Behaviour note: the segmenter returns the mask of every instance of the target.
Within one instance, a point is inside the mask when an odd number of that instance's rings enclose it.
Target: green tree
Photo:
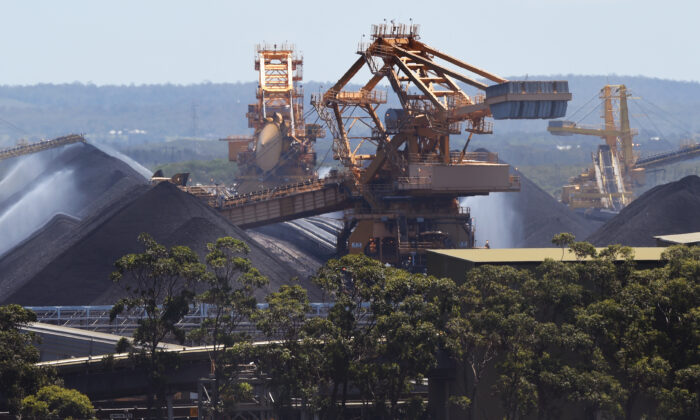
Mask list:
[[[33,312],[18,305],[13,305],[0,306],[0,397],[2,397],[3,405],[11,414],[18,414],[20,409],[21,401],[25,396],[35,393],[40,387],[49,384],[53,376],[53,372],[45,368],[38,367],[34,364],[39,361],[39,353],[34,344],[35,338],[33,334],[21,331],[21,328],[36,320],[36,316]]]
[[[319,270],[315,280],[334,303],[329,312],[326,325],[318,321],[306,325],[323,325],[321,339],[323,355],[322,376],[330,388],[326,418],[342,418],[347,416],[346,404],[348,388],[352,385],[357,388],[366,404],[373,405],[364,409],[365,415],[380,418],[420,418],[424,412],[421,399],[413,399],[408,406],[398,405],[400,398],[411,398],[411,390],[422,381],[436,362],[435,355],[442,343],[444,326],[448,318],[447,312],[454,306],[455,284],[450,280],[424,276],[385,266],[367,256],[349,255],[337,260],[331,260]]]
[[[42,387],[35,395],[30,395],[22,400],[22,416],[31,419],[41,420],[46,419],[84,419],[93,418],[94,407],[88,397],[76,390],[63,388],[55,385]]]
[[[337,259],[331,259],[321,268],[313,279],[335,304],[330,308],[327,319],[328,324],[317,324],[318,331],[311,332],[316,336],[323,336],[324,348],[323,369],[331,390],[326,403],[326,418],[345,418],[348,391],[352,381],[358,382],[362,368],[357,361],[367,361],[374,343],[371,334],[376,325],[376,318],[371,316],[368,305],[372,299],[375,288],[384,283],[385,267],[378,261],[362,255],[350,255]]]
[[[293,400],[298,399],[301,403],[302,410],[313,407],[319,390],[321,357],[318,347],[318,342],[305,334],[306,319],[311,309],[306,290],[297,285],[282,285],[278,292],[271,293],[266,298],[267,307],[254,314],[257,326],[267,337],[276,340],[266,346],[260,347],[258,353],[259,366],[262,372],[270,378],[269,385],[274,397],[273,405],[281,419],[293,418]]]
[[[565,253],[566,248],[570,246],[575,240],[575,236],[570,233],[560,233],[553,236],[552,243],[562,248],[562,260],[563,260]]]
[[[143,314],[134,333],[134,346],[132,357],[136,363],[142,366],[147,372],[150,388],[148,395],[148,411],[151,416],[154,396],[158,398],[160,407],[165,400],[165,385],[167,381],[167,372],[176,364],[176,355],[160,350],[160,345],[166,337],[172,337],[183,343],[186,332],[177,324],[187,314],[194,299],[193,287],[204,277],[205,266],[199,262],[198,256],[189,247],[177,246],[168,248],[156,242],[150,235],[142,233],[138,239],[146,247],[143,253],[125,255],[115,262],[117,270],[111,274],[113,281],[122,284],[127,296],[119,300],[111,310],[110,316],[112,320],[125,310],[140,310]]]
[[[462,379],[467,387],[467,394],[461,397],[462,405],[470,405],[469,418],[475,419],[481,381],[486,370],[506,348],[507,334],[506,327],[508,318],[521,310],[522,298],[517,290],[520,284],[527,280],[528,273],[511,267],[483,266],[470,271],[464,283],[458,289],[459,308],[447,323],[447,348],[463,368],[459,370],[465,375]]]
[[[242,322],[249,320],[256,309],[255,291],[268,283],[268,279],[257,270],[246,256],[250,250],[244,242],[230,237],[225,237],[207,245],[209,252],[205,258],[209,270],[204,280],[207,289],[197,297],[197,301],[207,307],[208,315],[197,329],[191,331],[190,338],[196,342],[213,346],[209,354],[213,369],[214,386],[211,398],[212,416],[221,415],[225,406],[229,407],[235,402],[230,399],[244,394],[242,384],[238,381],[237,369],[240,363],[236,363],[240,357],[251,353],[249,347],[244,344],[251,340],[247,334],[238,332]],[[225,404],[221,400],[221,396],[228,397]]]
[[[454,294],[454,284],[450,281],[445,281],[388,267],[386,280],[382,287],[376,289],[375,298],[370,305],[372,316],[376,318],[376,327],[370,337],[374,343],[374,350],[367,364],[373,371],[369,377],[374,384],[371,395],[375,395],[375,406],[380,412],[383,418],[420,418],[423,407],[414,404],[409,411],[398,405],[399,399],[409,396],[417,383],[421,383],[428,373],[436,364],[436,354],[442,343],[443,317],[441,311],[442,298]],[[388,413],[383,413],[385,405],[388,405]]]

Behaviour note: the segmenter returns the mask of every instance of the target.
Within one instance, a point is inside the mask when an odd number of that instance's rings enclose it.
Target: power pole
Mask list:
[[[198,133],[198,124],[197,105],[196,103],[193,99],[192,104],[191,111],[192,115],[192,119],[191,134],[192,138],[196,138]]]

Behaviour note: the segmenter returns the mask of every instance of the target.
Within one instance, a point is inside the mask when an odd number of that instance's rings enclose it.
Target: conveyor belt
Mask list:
[[[700,157],[700,144],[696,144],[689,147],[682,148],[675,151],[662,153],[638,159],[635,166],[641,168],[649,168],[667,165],[679,161]]]
[[[228,199],[211,195],[198,195],[234,224],[244,229],[293,220],[305,217],[313,216],[349,208],[352,204],[352,197],[350,193],[341,181],[323,180],[311,180],[304,183],[283,186],[241,195],[236,195]],[[187,187],[183,187],[187,192],[197,193]]]
[[[35,153],[40,151],[62,146],[64,145],[86,141],[81,135],[70,135],[68,136],[61,137],[51,140],[38,142],[0,150],[0,160],[8,159],[14,157]]]

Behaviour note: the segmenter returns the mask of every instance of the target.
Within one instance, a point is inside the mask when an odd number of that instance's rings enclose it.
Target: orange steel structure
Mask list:
[[[370,42],[360,44],[356,61],[331,89],[322,94],[312,96],[312,104],[333,135],[334,158],[343,164],[355,198],[352,209],[346,212],[345,223],[338,245],[341,252],[364,253],[391,264],[416,269],[425,266],[425,251],[430,248],[468,248],[474,246],[474,234],[469,209],[460,207],[458,197],[519,190],[519,178],[510,175],[508,165],[499,163],[496,155],[488,153],[468,153],[466,149],[473,134],[490,134],[493,124],[486,118],[549,118],[562,116],[571,97],[565,82],[509,82],[503,78],[460,60],[419,41],[418,25],[373,25]],[[387,101],[387,92],[377,86],[386,80],[401,104],[401,109],[387,109],[382,123],[377,110]],[[343,90],[363,68],[369,69],[371,75],[360,90],[352,92]],[[459,134],[463,123],[469,138],[461,151],[450,149],[450,135]],[[465,71],[496,83],[495,88],[464,74]],[[476,94],[468,95],[459,83],[478,89]]]
[[[320,127],[301,129],[301,104],[295,103],[294,77],[288,76],[301,65],[289,48],[260,49],[256,66],[261,75],[257,104],[251,105],[248,116],[251,127],[256,129],[255,137],[248,139],[227,138],[242,170],[242,186],[249,180],[256,192],[239,187],[235,192],[219,186],[181,187],[203,199],[240,227],[247,228],[344,209],[344,226],[338,238],[338,253],[363,253],[390,264],[420,272],[425,266],[427,248],[470,248],[476,243],[469,209],[460,206],[459,197],[520,190],[519,178],[511,175],[509,165],[499,163],[496,153],[469,152],[467,148],[473,135],[492,133],[492,122],[487,119],[554,118],[564,116],[570,96],[567,82],[512,82],[448,55],[419,41],[418,25],[373,25],[370,43],[360,43],[358,59],[330,90],[312,96],[311,103],[333,136],[333,157],[340,161],[342,169],[333,169],[327,177],[280,184],[299,173],[307,175],[305,158]],[[364,66],[370,70],[370,77],[359,91],[343,90]],[[470,136],[461,150],[451,150],[449,136],[462,133],[462,128]],[[402,107],[397,109],[386,109],[388,91],[379,86],[384,79]],[[272,140],[288,138],[292,149],[301,151],[289,158]],[[492,85],[476,80],[475,76],[486,78]],[[469,95],[463,85],[477,90]],[[267,182],[268,177],[276,178],[277,183]],[[267,152],[277,157],[268,160]],[[247,145],[237,149],[236,142]]]
[[[248,126],[254,129],[254,136],[230,136],[221,140],[229,142],[229,160],[237,162],[239,171],[237,190],[241,192],[248,192],[283,184],[294,183],[315,177],[316,156],[313,150],[313,144],[317,137],[323,137],[324,133],[317,125],[306,124],[304,118],[303,90],[301,83],[303,76],[303,58],[296,53],[293,46],[285,44],[266,44],[256,46],[255,69],[259,74],[259,83],[256,93],[256,102],[249,105],[247,114]]]

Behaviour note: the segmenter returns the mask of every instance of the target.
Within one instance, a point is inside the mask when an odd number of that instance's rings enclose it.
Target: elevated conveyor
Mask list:
[[[49,149],[80,142],[85,143],[86,141],[84,137],[80,135],[67,135],[69,136],[60,137],[52,140],[36,142],[5,149],[0,150],[0,161],[11,158],[34,153]]]
[[[661,153],[638,159],[636,162],[636,167],[647,169],[658,167],[681,161],[700,157],[700,144],[695,144],[690,146],[684,147],[674,151],[670,152]]]
[[[352,194],[345,184],[343,179],[322,179],[320,180],[309,180],[303,183],[282,186],[250,193],[232,196],[228,198],[223,195],[206,195],[198,193],[201,187],[181,187],[186,191],[198,196],[206,201],[234,224],[245,229],[307,217],[352,208]]]
[[[196,196],[218,211],[234,224],[245,229],[353,208],[369,196],[375,198],[378,203],[393,202],[411,197],[421,197],[430,196],[436,199],[440,197],[480,195],[496,192],[518,191],[520,187],[519,178],[509,174],[509,166],[497,163],[497,154],[470,153],[449,164],[425,159],[408,165],[408,176],[399,178],[393,183],[358,185],[349,177],[328,178],[283,186],[242,194],[232,194],[222,187],[204,186],[179,187],[185,191]],[[392,213],[390,208],[384,213]],[[457,159],[457,154],[452,158]]]

